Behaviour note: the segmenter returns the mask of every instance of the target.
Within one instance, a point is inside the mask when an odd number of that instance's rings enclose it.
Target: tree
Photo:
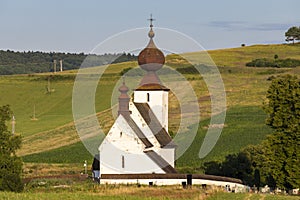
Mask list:
[[[6,121],[10,120],[11,111],[9,106],[7,105],[0,107],[0,191],[6,190],[7,191],[14,191],[19,192],[23,190],[23,186],[21,178],[22,166],[22,160],[16,156],[16,150],[20,148],[21,142],[21,137],[16,135],[12,135],[10,131],[9,132],[6,123]]]
[[[268,115],[266,123],[276,131],[268,137],[264,143],[265,155],[262,167],[268,165],[268,172],[271,177],[270,178],[275,181],[276,186],[287,189],[296,188],[300,187],[300,133],[300,80],[295,76],[287,75],[273,80],[268,90],[267,95],[268,101],[264,108]]]
[[[288,42],[293,41],[293,45],[295,41],[296,40],[300,40],[300,27],[298,27],[294,26],[294,27],[289,28],[287,32],[285,32],[286,41]]]
[[[264,108],[268,115],[266,123],[271,127],[277,131],[283,131],[289,133],[294,133],[295,131],[299,131],[300,125],[299,126],[300,114],[300,80],[295,76],[287,75],[273,80],[267,92],[267,97],[268,101]]]
[[[253,166],[252,166],[249,154],[246,152],[241,151],[237,154],[231,154],[227,155],[224,161],[220,163],[215,161],[208,162],[204,163],[204,167],[206,175],[207,174],[216,175],[229,177],[241,179],[243,183],[249,185],[253,185]]]

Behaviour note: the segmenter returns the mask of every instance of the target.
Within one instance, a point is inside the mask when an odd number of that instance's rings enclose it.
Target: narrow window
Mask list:
[[[120,137],[122,137],[122,132],[120,132]]]
[[[151,101],[150,100],[150,95],[151,94],[147,93],[147,102]]]
[[[123,154],[122,157],[122,168],[125,168],[125,162]]]

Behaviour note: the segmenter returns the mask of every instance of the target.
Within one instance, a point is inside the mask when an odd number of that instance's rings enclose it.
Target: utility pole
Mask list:
[[[63,63],[62,59],[59,61],[60,65],[60,72],[64,71],[63,70],[63,66],[62,63]]]
[[[34,103],[33,111],[33,115],[32,120],[37,120],[36,115],[36,107]]]
[[[54,69],[54,73],[56,73],[56,64],[57,64],[56,60],[53,60]]]
[[[15,126],[16,122],[14,114],[12,117],[12,123],[11,121],[12,127],[12,135],[16,134],[15,133]]]

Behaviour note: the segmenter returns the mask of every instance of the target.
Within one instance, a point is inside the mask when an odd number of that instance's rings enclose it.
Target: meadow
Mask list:
[[[163,186],[159,187],[155,186],[151,187],[142,185],[141,186],[135,185],[99,185],[95,184],[90,181],[77,182],[73,180],[60,180],[58,179],[46,180],[41,179],[33,181],[25,187],[25,191],[21,193],[0,192],[0,199],[13,199],[17,200],[26,199],[30,200],[43,199],[59,200],[62,199],[70,199],[74,200],[81,199],[83,200],[88,199],[110,199],[123,200],[127,199],[131,200],[164,200],[171,199],[186,200],[190,199],[205,200],[247,200],[245,199],[256,200],[264,199],[271,200],[295,200],[299,197],[293,196],[264,194],[244,193],[229,193],[224,191],[220,188],[214,187],[209,187],[204,189],[200,186],[193,186],[192,188],[184,189],[180,186]]]

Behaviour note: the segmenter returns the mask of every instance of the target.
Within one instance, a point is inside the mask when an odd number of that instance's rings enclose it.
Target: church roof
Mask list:
[[[153,41],[152,36],[147,46],[142,50],[138,56],[138,63],[141,67],[142,68],[147,71],[156,71],[160,69],[163,65],[165,62],[165,58],[163,52],[157,48]],[[150,31],[151,32],[153,32],[152,27]]]
[[[177,173],[177,172],[170,164],[154,151],[152,150],[148,150],[150,151],[144,151],[148,157],[158,165],[161,169],[167,173]]]
[[[139,53],[138,58],[138,63],[141,67],[143,69],[147,71],[156,71],[158,70],[164,65],[165,61],[165,57],[162,51],[156,47],[156,46],[153,40],[155,34],[152,28],[153,26],[152,22],[153,20],[151,16],[150,21],[151,21],[150,28],[148,35],[150,39],[148,45]]]
[[[138,110],[149,127],[154,135],[161,146],[162,147],[172,147],[177,146],[173,143],[172,139],[165,129],[162,126],[151,109],[147,103],[134,103],[134,104]]]

